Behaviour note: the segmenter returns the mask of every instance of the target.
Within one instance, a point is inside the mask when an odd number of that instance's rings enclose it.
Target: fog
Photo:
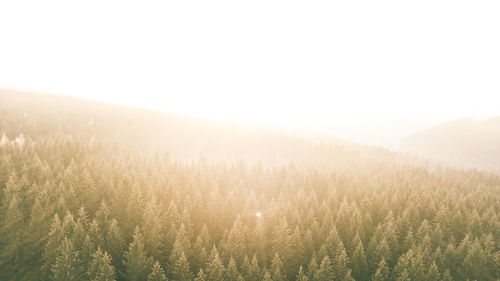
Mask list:
[[[393,146],[402,137],[443,122],[464,117],[483,118],[498,115],[500,64],[499,12],[500,4],[496,1],[422,1],[414,2],[388,1],[309,2],[289,1],[254,1],[243,3],[232,1],[160,1],[156,2],[90,1],[74,4],[63,1],[17,1],[0,3],[0,87],[80,97],[111,103],[140,107],[229,122],[258,124],[282,128],[295,132],[331,135],[376,145]]]

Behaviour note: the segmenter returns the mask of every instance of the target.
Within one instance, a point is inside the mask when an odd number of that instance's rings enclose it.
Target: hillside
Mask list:
[[[489,170],[500,171],[500,117],[480,121],[476,121],[470,118],[466,118],[446,123],[429,129],[416,134],[405,139],[402,144],[404,149],[424,156],[452,164],[460,167],[485,169]]]
[[[76,99],[7,91],[1,91],[0,96],[0,280],[211,280],[311,280],[498,280],[500,276],[500,224],[498,216],[500,205],[500,176],[491,173],[438,167],[429,169],[402,155],[380,149],[343,142],[321,144],[268,130],[203,121],[164,113],[108,105]]]

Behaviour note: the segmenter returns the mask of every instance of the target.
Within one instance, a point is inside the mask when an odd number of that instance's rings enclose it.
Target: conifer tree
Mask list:
[[[450,281],[454,280],[449,269],[446,269],[445,273],[443,274],[442,281]]]
[[[162,217],[160,213],[156,198],[152,197],[146,205],[146,208],[142,217],[144,233],[143,232],[145,247],[146,251],[155,257],[159,257],[162,249],[162,243],[161,234],[163,226],[162,221]]]
[[[138,226],[135,229],[133,236],[133,239],[124,255],[124,265],[125,269],[124,276],[126,280],[133,281],[146,280],[150,270],[152,262],[147,256],[147,254],[144,248],[143,236]]]
[[[82,280],[84,277],[85,272],[84,272],[81,259],[79,253],[75,249],[70,239],[64,238],[58,250],[58,253],[55,262],[52,266],[51,270],[52,272],[50,280],[61,281],[65,281]]]
[[[243,224],[240,216],[238,215],[234,223],[224,244],[224,252],[226,256],[225,258],[233,257],[235,260],[240,261],[242,260],[247,249],[247,244],[246,237],[247,229]]]
[[[440,274],[438,268],[438,267],[435,261],[433,261],[433,262],[429,268],[428,271],[426,278],[426,280],[433,281],[438,281],[442,278],[440,278]]]
[[[93,253],[92,257],[87,274],[87,277],[92,281],[111,281],[115,280],[115,270],[111,263],[111,259],[107,253],[102,251],[99,247],[95,253]]]
[[[174,249],[169,259],[169,262],[171,266],[171,276],[173,280],[184,281],[192,280],[193,276],[190,270],[190,267],[187,258],[178,241],[177,240],[175,246],[174,244]]]
[[[257,281],[262,279],[262,276],[258,261],[257,257],[258,256],[254,255],[251,262],[248,266],[248,268],[244,277],[245,277],[245,280],[252,281]]]
[[[209,261],[206,268],[207,281],[215,281],[222,280],[224,275],[225,269],[225,268],[220,258],[216,247],[214,246],[211,251],[209,258]]]
[[[262,281],[275,281],[272,278],[270,273],[268,272],[270,271],[264,270],[263,277]]]
[[[326,255],[323,259],[320,265],[314,274],[313,279],[314,281],[325,280],[334,280],[335,278],[334,269],[331,261],[328,255]]]
[[[352,276],[351,272],[353,271],[349,270],[348,270],[344,277],[343,276],[342,281],[356,281]]]
[[[296,281],[309,281],[309,280],[306,274],[305,274],[302,266],[300,266],[299,270],[296,277]]]
[[[21,184],[14,172],[13,172],[10,177],[3,192],[3,196],[2,204],[0,207],[0,248],[2,249],[0,252],[0,274],[5,276],[20,266],[21,262],[19,252],[24,242],[21,238],[24,226],[24,218],[21,194]]]
[[[371,279],[373,281],[381,281],[388,280],[389,278],[389,269],[386,262],[384,258],[382,258],[375,273],[373,275]]]
[[[313,254],[308,265],[308,272],[307,276],[308,276],[310,280],[314,280],[316,272],[318,269],[317,261],[315,252]]]
[[[116,219],[112,219],[105,236],[104,243],[104,248],[110,255],[115,265],[121,265],[120,261],[122,260],[123,253],[126,247],[126,245],[123,239]]]
[[[286,278],[285,274],[282,272],[283,264],[280,259],[279,254],[276,252],[273,259],[272,260],[271,267],[271,271],[270,273],[273,281],[284,281]]]
[[[204,281],[208,280],[208,278],[204,272],[201,268],[197,275],[195,279],[193,280],[196,281]]]
[[[224,279],[229,281],[231,280],[240,281],[244,280],[242,276],[238,270],[235,260],[231,257],[228,265],[225,271],[225,277]]]
[[[42,272],[42,278],[46,280],[51,273],[52,264],[54,264],[57,256],[57,251],[60,244],[64,237],[63,229],[62,224],[56,212],[53,219],[44,252],[43,257],[43,263],[41,268]]]
[[[336,255],[333,261],[333,270],[338,277],[340,278],[343,276],[347,275],[349,269],[348,265],[349,261],[345,250],[343,247],[338,249],[340,249],[340,250]]]
[[[364,249],[363,245],[361,241],[358,236],[358,243],[354,251],[353,255],[351,259],[351,263],[352,273],[353,277],[357,280],[367,280],[368,276],[368,272],[365,253],[364,254]]]
[[[148,277],[147,281],[167,281],[164,270],[163,270],[158,261],[155,261],[151,272],[148,276]]]
[[[202,266],[206,264],[208,257],[208,255],[206,250],[203,244],[202,237],[198,236],[195,243],[192,248],[192,258],[190,259],[190,263],[192,271],[193,272],[198,272],[202,267]]]

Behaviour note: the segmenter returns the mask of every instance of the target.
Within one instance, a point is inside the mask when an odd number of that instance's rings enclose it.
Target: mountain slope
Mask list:
[[[454,165],[470,168],[479,168],[491,170],[500,170],[500,117],[479,121],[470,118],[466,118],[446,123],[413,135],[404,140],[402,144],[404,149],[411,151],[424,156],[448,162]]]
[[[234,128],[162,113],[105,105],[76,99],[9,92],[0,94],[0,131],[6,134],[0,138],[0,280],[113,280],[126,281],[149,280],[312,280],[498,280],[500,229],[498,214],[500,198],[500,176],[491,173],[445,168],[429,169],[399,155],[385,150],[351,144],[320,144],[243,127]],[[196,161],[183,161],[200,152],[207,153]]]
[[[406,161],[402,156],[385,150],[368,147],[332,138],[329,142],[320,144],[306,139],[288,135],[277,130],[246,125],[237,125],[211,121],[206,121],[180,115],[111,105],[73,98],[51,95],[44,95],[4,90],[0,90],[0,114],[5,118],[0,118],[0,138],[2,133],[11,140],[22,134],[27,138],[40,139],[50,138],[57,134],[86,139],[89,143],[93,140],[105,140],[118,143],[125,148],[140,154],[167,153],[174,159],[191,161],[197,160],[202,156],[213,161],[238,161],[242,159],[252,162],[259,162],[265,165],[287,164],[293,160],[300,163],[319,162],[335,165],[334,158],[347,156],[376,160]]]

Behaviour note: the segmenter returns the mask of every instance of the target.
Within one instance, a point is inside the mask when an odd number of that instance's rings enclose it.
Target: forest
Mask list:
[[[500,280],[500,175],[492,172],[432,165],[405,155],[377,148],[335,140],[320,143],[256,128],[243,128],[157,112],[109,105],[71,98],[1,90],[0,98],[0,280],[54,280],[133,281],[176,280],[180,281],[259,280],[273,281],[368,280]]]

